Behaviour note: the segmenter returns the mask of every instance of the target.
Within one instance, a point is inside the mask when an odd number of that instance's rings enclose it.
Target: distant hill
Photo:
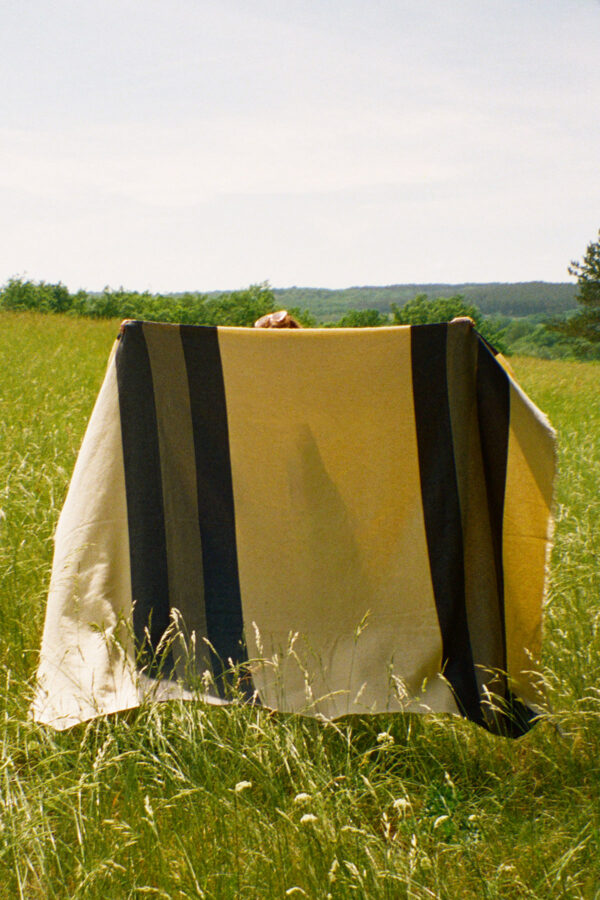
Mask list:
[[[426,294],[432,299],[460,294],[470,303],[475,304],[484,315],[503,315],[513,317],[532,315],[556,315],[578,307],[575,299],[576,285],[571,283],[526,282],[518,283],[415,284],[404,284],[384,286],[366,286],[341,289],[307,288],[297,287],[272,289],[279,306],[288,308],[295,307],[310,310],[319,320],[338,319],[346,310],[372,308],[384,312],[389,312],[391,303],[402,305],[419,294]]]

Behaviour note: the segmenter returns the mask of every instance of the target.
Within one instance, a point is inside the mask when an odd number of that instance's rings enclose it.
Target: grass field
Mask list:
[[[518,742],[493,737],[467,722],[442,717],[378,716],[329,725],[240,706],[210,710],[198,704],[168,704],[55,734],[29,722],[27,714],[43,619],[52,551],[51,539],[75,457],[117,327],[116,323],[7,313],[0,315],[0,898],[27,898],[329,898],[540,898],[600,898],[600,364],[513,359],[518,379],[558,429],[560,456],[556,536],[545,625],[544,670],[554,713]]]

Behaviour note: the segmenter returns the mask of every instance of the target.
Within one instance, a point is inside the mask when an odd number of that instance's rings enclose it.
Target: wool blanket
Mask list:
[[[239,696],[274,709],[333,718],[355,713],[400,711],[458,713],[494,732],[519,736],[545,707],[539,676],[542,610],[551,526],[552,489],[555,464],[554,431],[504,365],[468,322],[367,329],[270,330],[167,325],[135,321],[126,325],[112,352],[107,372],[84,438],[55,535],[55,553],[33,710],[34,719],[60,729],[155,698],[195,697],[219,705]]]

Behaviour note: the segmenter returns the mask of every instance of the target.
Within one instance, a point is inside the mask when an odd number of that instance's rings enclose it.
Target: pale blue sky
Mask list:
[[[273,285],[341,286],[409,282],[567,280],[567,263],[582,254],[600,226],[600,1],[589,0],[217,0],[2,0],[0,7],[0,284],[14,273],[96,290],[109,284],[158,291],[227,289],[268,279]]]

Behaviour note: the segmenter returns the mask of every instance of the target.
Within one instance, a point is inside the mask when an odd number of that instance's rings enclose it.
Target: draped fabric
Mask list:
[[[389,711],[458,713],[494,732],[515,736],[524,733],[545,705],[539,677],[543,596],[552,523],[551,506],[555,462],[554,431],[502,363],[468,323],[364,329],[269,330],[165,325],[132,321],[117,341],[81,448],[55,536],[55,553],[33,710],[35,719],[59,729],[154,698],[196,697],[210,703],[225,703],[235,696],[279,710],[328,717]]]

